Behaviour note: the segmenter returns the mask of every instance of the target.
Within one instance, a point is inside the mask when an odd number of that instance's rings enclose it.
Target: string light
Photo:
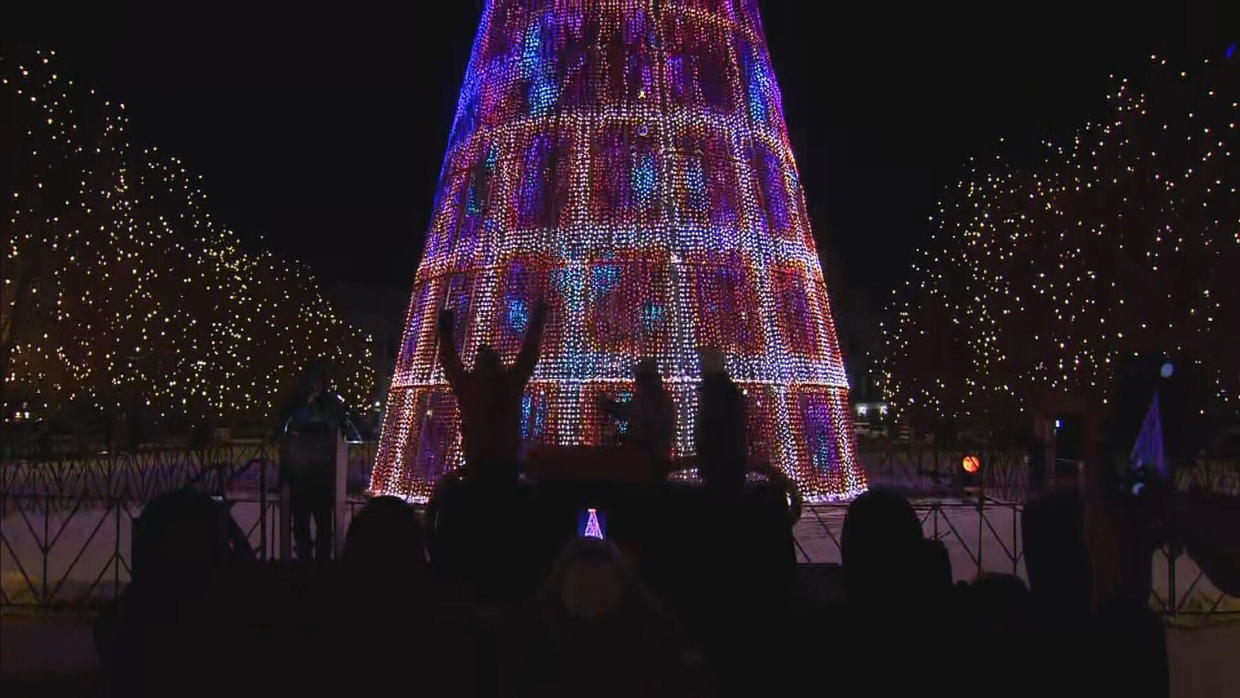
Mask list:
[[[1066,143],[1047,142],[1044,165],[1029,171],[970,163],[969,176],[950,188],[935,217],[938,232],[915,261],[894,321],[884,327],[887,361],[882,376],[887,398],[902,411],[960,418],[977,418],[999,408],[1025,409],[1042,392],[1078,392],[1107,402],[1117,366],[1135,353],[1155,351],[1180,353],[1194,361],[1211,403],[1201,409],[1233,420],[1240,411],[1240,371],[1235,370],[1234,349],[1240,332],[1235,305],[1240,299],[1240,208],[1232,149],[1237,135],[1237,65],[1207,61],[1194,71],[1175,71],[1157,56],[1151,58],[1151,88],[1146,95],[1133,90],[1127,79],[1117,80],[1109,101],[1113,112],[1107,121],[1087,125]]]
[[[466,358],[489,343],[511,362],[525,334],[532,305],[545,299],[552,311],[536,371],[523,403],[525,436],[537,442],[564,445],[606,443],[616,428],[597,407],[599,395],[630,391],[632,370],[639,357],[656,358],[677,408],[676,454],[690,453],[700,373],[697,347],[721,349],[731,374],[747,392],[751,457],[780,467],[813,499],[848,498],[865,489],[864,475],[856,458],[846,380],[823,277],[786,131],[780,98],[754,0],[713,3],[624,1],[548,5],[486,2],[451,132],[423,257],[417,272],[373,477],[372,491],[424,498],[439,475],[462,464],[456,408],[437,361],[435,322],[441,307],[456,309],[455,338]]]
[[[107,415],[139,407],[157,417],[212,417],[225,420],[266,419],[311,361],[326,360],[342,370],[342,391],[352,405],[364,405],[373,397],[369,342],[363,334],[345,324],[321,295],[309,270],[265,252],[244,252],[236,234],[212,219],[200,176],[191,175],[182,161],[153,148],[135,149],[127,139],[129,120],[124,105],[106,100],[57,72],[55,51],[37,51],[27,63],[3,62],[2,86],[17,97],[22,179],[15,181],[2,276],[6,335],[5,418],[27,408],[37,417],[51,417],[76,404]]]

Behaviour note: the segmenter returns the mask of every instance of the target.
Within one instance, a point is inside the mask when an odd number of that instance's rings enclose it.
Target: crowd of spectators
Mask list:
[[[1239,506],[1234,498],[1153,489],[1129,499],[1088,486],[1035,492],[1024,508],[1020,527],[1028,582],[1007,574],[956,582],[943,543],[927,538],[911,503],[898,492],[873,488],[850,503],[843,526],[840,568],[797,566],[786,481],[746,477],[741,400],[717,357],[704,351],[701,417],[696,428],[701,482],[597,485],[518,478],[516,406],[533,366],[545,313],[538,311],[522,355],[511,369],[481,351],[472,373],[465,370],[450,340],[451,316],[441,319],[447,375],[460,401],[467,464],[442,480],[424,511],[393,497],[371,498],[352,520],[338,561],[299,544],[300,564],[259,564],[237,545],[226,507],[193,489],[174,492],[149,503],[134,526],[132,584],[98,621],[97,638],[109,695],[509,695],[516,696],[907,695],[915,694],[1167,696],[1169,683],[1163,626],[1149,608],[1151,558],[1155,545],[1168,541],[1184,546],[1220,589],[1240,593]],[[637,423],[635,449],[655,459],[668,455],[662,386],[649,365],[639,365],[636,405],[611,407]],[[603,516],[592,536],[583,536],[581,513],[588,508]]]

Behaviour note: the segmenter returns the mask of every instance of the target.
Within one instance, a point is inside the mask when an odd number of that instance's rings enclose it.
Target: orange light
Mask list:
[[[979,455],[966,455],[963,456],[961,465],[965,472],[970,473],[976,473],[980,468],[981,463]]]

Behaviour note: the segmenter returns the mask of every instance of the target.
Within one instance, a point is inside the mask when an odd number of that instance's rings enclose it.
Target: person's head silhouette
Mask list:
[[[426,572],[425,544],[422,526],[413,507],[396,497],[382,496],[370,500],[353,519],[347,533],[343,555],[343,564],[349,572],[372,583],[384,582],[402,584],[418,578]]]
[[[616,548],[608,541],[583,537],[570,541],[560,555],[548,580],[545,593],[562,607],[568,616],[587,621],[596,620],[615,611],[618,607],[631,582],[629,575]]]
[[[1093,572],[1085,537],[1083,500],[1075,490],[1062,489],[1044,492],[1027,503],[1021,515],[1022,540],[1030,588],[1035,600],[1045,607],[1068,613],[1083,615],[1088,612],[1092,601]]]
[[[724,354],[718,349],[706,347],[700,347],[698,351],[702,374],[703,376],[726,375],[726,367]]]
[[[484,377],[492,377],[500,375],[504,369],[503,363],[498,353],[490,345],[481,345],[478,349],[475,360],[474,372],[478,375]]]
[[[908,500],[896,492],[875,488],[856,498],[848,508],[841,535],[841,549],[846,588],[851,601],[881,600],[897,596],[900,590],[920,581],[918,574],[924,538],[920,522]]]
[[[662,386],[662,377],[659,371],[658,365],[656,360],[652,358],[644,358],[638,362],[634,370],[635,385],[639,390],[660,389]]]
[[[225,560],[227,551],[224,541],[221,514],[215,502],[201,492],[188,488],[183,488],[163,494],[148,503],[134,524],[133,537],[133,579],[147,589],[161,593],[182,590],[190,586],[201,587],[209,586],[211,576]]]

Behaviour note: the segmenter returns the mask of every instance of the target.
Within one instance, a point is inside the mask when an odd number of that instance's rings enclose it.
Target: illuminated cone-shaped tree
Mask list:
[[[698,347],[719,348],[748,401],[750,459],[782,468],[813,499],[847,498],[865,489],[849,417],[848,388],[820,267],[755,0],[569,1],[495,0],[486,3],[461,93],[391,389],[372,486],[375,491],[422,498],[438,476],[461,463],[456,406],[437,359],[436,314],[442,307],[457,309],[456,342],[468,362],[481,344],[490,344],[511,362],[539,299],[552,309],[539,362],[524,401],[524,435],[534,442],[565,445],[605,443],[615,430],[598,406],[600,395],[627,390],[638,358],[655,357],[678,408],[676,454],[690,453],[700,374]]]

